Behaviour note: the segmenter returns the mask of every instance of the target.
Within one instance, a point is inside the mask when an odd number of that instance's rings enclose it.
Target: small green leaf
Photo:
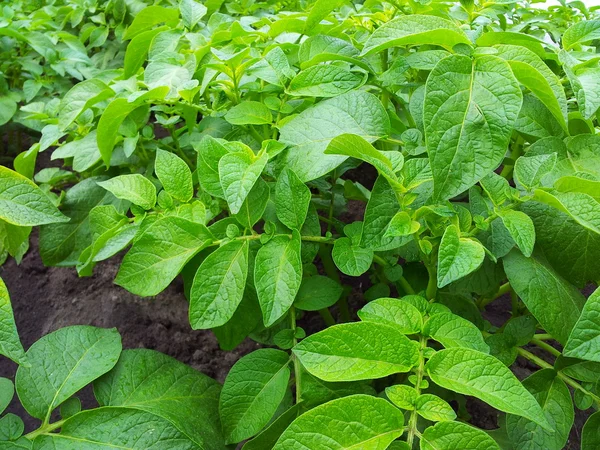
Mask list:
[[[12,400],[14,395],[14,386],[11,380],[6,378],[0,377],[0,413],[1,415],[8,406]]]
[[[192,174],[187,164],[180,158],[176,155],[172,153],[158,149],[156,153],[155,171],[158,178],[165,190],[173,197],[183,202],[189,201],[193,195],[193,189]]]
[[[600,412],[595,412],[597,413],[592,414],[586,422],[583,428],[581,438],[581,450],[596,450],[600,445],[600,433],[597,432],[600,428]]]
[[[328,448],[373,450],[384,449],[403,433],[403,415],[400,411],[385,400],[367,395],[354,395],[334,400],[316,407],[297,418],[282,435],[272,450],[307,449],[324,449]]]
[[[23,406],[31,416],[47,421],[55,408],[85,386],[114,367],[121,352],[121,339],[117,329],[105,329],[88,326],[72,326],[58,330],[43,337],[31,346],[26,355],[32,367],[19,366],[16,377],[16,390]]]
[[[409,410],[414,410],[416,401],[418,396],[417,392],[414,387],[409,386],[405,385],[395,385],[386,388],[385,393],[389,400],[397,406],[402,409]]]
[[[19,364],[28,364],[28,362],[22,345],[20,341],[15,322],[12,307],[8,290],[3,280],[0,277],[0,355],[4,355]],[[2,400],[0,400],[0,414],[6,405],[2,406]]]
[[[434,314],[426,321],[423,330],[424,334],[439,342],[446,348],[459,347],[468,348],[485,353],[489,353],[489,347],[485,342],[480,330],[471,322],[455,314],[442,312]]]
[[[332,257],[336,265],[344,274],[352,276],[360,276],[368,270],[372,263],[374,255],[373,250],[354,245],[351,239],[347,237],[339,238],[335,241],[332,251]]]
[[[254,279],[259,302],[263,315],[264,324],[268,327],[272,325],[284,315],[292,305],[299,289],[302,278],[301,245],[300,235],[295,230],[291,239],[287,236],[277,236],[272,239],[257,252],[254,271]]]
[[[456,413],[446,401],[435,395],[431,394],[422,394],[414,401],[414,406],[418,414],[424,418],[431,421],[437,422],[452,421],[456,419]]]
[[[261,157],[257,158],[246,152],[236,152],[234,153],[229,153],[221,157],[218,164],[218,170],[220,182],[226,199],[230,209],[233,214],[237,214],[240,210],[244,201],[261,174],[268,160],[268,156],[265,152]]]
[[[438,257],[438,262],[437,285],[441,288],[477,270],[482,264],[485,257],[485,251],[482,245],[476,241],[460,237],[458,228],[454,225],[447,227],[441,240]]]
[[[58,114],[58,125],[61,130],[64,130],[75,121],[84,110],[99,102],[107,99],[114,95],[114,91],[108,87],[105,83],[98,79],[93,78],[77,84],[66,93],[61,101]]]
[[[293,96],[322,97],[335,97],[356,88],[362,84],[363,77],[356,73],[335,65],[315,65],[303,70],[296,75],[291,81],[287,93]]]
[[[347,324],[337,325],[310,336],[302,341],[294,347],[293,352],[311,374],[326,381],[351,381],[384,377],[391,374],[407,372],[417,364],[419,356],[417,343],[410,340],[394,327],[377,323],[367,322],[358,322]]]
[[[229,109],[224,117],[230,123],[234,125],[255,125],[270,124],[273,120],[271,111],[263,103],[254,101],[245,101]]]
[[[442,387],[462,394],[475,396],[499,410],[527,418],[547,429],[551,430],[540,406],[535,399],[521,384],[508,368],[501,362],[492,356],[475,350],[464,348],[450,348],[435,353],[427,363],[425,368],[433,382]]]
[[[421,450],[500,450],[498,444],[484,431],[460,422],[439,422],[435,426],[425,429],[420,442]]]
[[[198,22],[206,15],[207,11],[207,7],[202,4],[197,2],[194,0],[181,0],[179,5],[180,11],[184,25],[187,29],[193,29]]]
[[[223,325],[232,317],[240,303],[244,292],[248,270],[248,256],[249,248],[248,241],[234,240],[222,246],[208,256],[203,262],[196,273],[191,290],[189,315],[190,323],[193,329],[207,329]]]
[[[529,156],[525,156],[518,158],[514,167],[514,172],[516,181],[528,190],[531,190],[538,187],[544,175],[552,171],[556,164],[557,155],[554,153]]]
[[[98,185],[110,192],[119,199],[126,200],[147,210],[151,209],[155,206],[157,198],[156,188],[153,183],[141,174],[131,174],[129,175],[121,175],[102,182],[98,182]]]
[[[289,363],[290,359],[287,353],[273,349],[259,349],[243,357],[233,366],[226,379],[221,394],[219,408],[225,435],[228,443],[236,443],[253,436],[265,427],[274,414],[284,397],[290,376]]]
[[[29,179],[22,175],[3,166],[0,166],[0,219],[17,226],[35,226],[39,225],[63,222],[68,222],[69,218],[63,215],[52,202],[48,196]]]
[[[177,217],[166,217],[156,221],[145,230],[137,239],[131,249],[124,258],[116,279],[115,283],[140,296],[155,296],[168,286],[192,257],[212,242],[212,236],[205,226]]]
[[[298,177],[290,168],[286,168],[281,173],[277,181],[275,192],[276,194],[276,208],[277,218],[290,229],[300,230],[305,222],[311,198],[311,194],[310,190]]]
[[[5,441],[13,441],[19,438],[23,434],[24,430],[24,424],[21,418],[11,413],[7,413],[4,417],[0,418],[0,442]]]
[[[423,322],[421,313],[416,307],[409,303],[399,299],[389,298],[380,298],[370,302],[358,311],[358,315],[362,321],[375,322],[382,323],[393,326],[399,330],[404,334],[413,334],[420,333],[423,326]]]
[[[410,235],[416,233],[420,229],[420,225],[418,221],[413,221],[408,213],[404,211],[399,211],[401,212],[396,213],[390,222],[386,231],[385,234],[386,237],[401,237]]]
[[[343,292],[343,288],[340,284],[328,277],[320,275],[314,275],[303,279],[294,302],[294,307],[301,310],[308,311],[315,311],[332,306],[339,300]]]
[[[211,195],[221,198],[225,198],[220,182],[219,175],[219,161],[221,157],[228,153],[228,150],[221,142],[207,134],[199,143],[195,148],[198,153],[197,164],[197,171],[198,179],[202,188]]]

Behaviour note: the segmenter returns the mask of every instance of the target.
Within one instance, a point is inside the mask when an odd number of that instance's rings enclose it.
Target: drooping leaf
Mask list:
[[[104,329],[87,326],[70,326],[46,335],[31,346],[27,352],[27,357],[31,367],[19,366],[16,377],[16,390],[23,406],[31,416],[47,421],[52,411],[68,398],[85,386],[114,367],[121,352],[121,339],[117,329]]]
[[[226,439],[230,443],[236,443],[253,436],[257,433],[269,422],[283,398],[290,378],[289,359],[288,354],[280,350],[270,349],[259,349],[242,358],[233,366],[226,379],[221,394],[219,407]]]
[[[475,350],[464,348],[452,348],[437,352],[428,361],[425,368],[433,382],[440,386],[462,394],[475,396],[496,408],[509,413],[527,418],[547,429],[551,430],[540,406],[532,395],[526,390],[512,373],[504,364],[494,357]]]
[[[212,242],[212,235],[205,226],[179,217],[166,217],[156,221],[145,230],[136,240],[134,244],[123,260],[115,282],[131,292],[141,296],[155,296],[168,286],[192,257]]]
[[[504,211],[500,211],[499,215],[504,225],[519,248],[526,257],[531,256],[535,242],[535,228],[531,218],[521,211],[509,210]]]
[[[190,295],[190,308],[189,313],[190,323],[193,329],[206,329],[216,327],[225,324],[233,315],[242,299],[248,271],[248,254],[249,248],[248,241],[234,240],[219,248],[205,259],[195,275]]]
[[[3,280],[0,277],[0,354],[5,356],[20,364],[28,364],[26,356],[18,334],[14,318],[12,307],[8,290]],[[0,413],[4,409],[1,405],[2,401],[0,401]]]
[[[297,418],[282,435],[272,450],[305,449],[322,449],[329,448],[339,450],[357,448],[364,450],[375,450],[387,448],[390,443],[402,434],[403,416],[401,412],[385,400],[365,395],[354,395],[334,400],[316,407]]]
[[[417,363],[419,355],[416,342],[410,340],[397,329],[391,326],[378,323],[366,322],[360,322],[333,326],[310,336],[302,341],[294,347],[293,352],[311,374],[326,381],[351,381],[374,378],[380,378],[395,373],[407,372]]]
[[[98,185],[110,192],[117,198],[129,201],[145,209],[151,209],[155,206],[157,198],[156,193],[156,188],[153,183],[141,174],[132,174],[128,175],[121,175],[102,182],[98,182]]]
[[[521,109],[522,97],[521,90],[508,64],[498,57],[487,55],[476,58],[474,62],[466,56],[452,55],[440,61],[427,79],[424,108],[424,122],[426,143],[433,174],[435,197],[442,200],[451,198],[467,189],[500,165],[504,156],[513,126]]]

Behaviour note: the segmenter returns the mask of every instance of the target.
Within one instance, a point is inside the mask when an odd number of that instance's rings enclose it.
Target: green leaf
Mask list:
[[[398,182],[392,163],[383,153],[376,149],[367,141],[363,137],[353,134],[343,134],[334,138],[329,144],[325,151],[325,154],[343,155],[361,160],[370,164],[376,168],[380,174],[384,176],[392,185]]]
[[[14,386],[11,380],[6,378],[0,377],[0,413],[1,415],[11,402],[13,398],[14,394]]]
[[[131,450],[162,448],[172,450],[194,450],[199,447],[181,432],[170,422],[153,414],[135,409],[115,407],[105,407],[81,412],[67,420],[61,427],[60,434],[42,434],[35,439],[35,450],[89,450],[108,449]]]
[[[93,78],[77,84],[66,93],[62,99],[59,107],[58,118],[58,125],[60,130],[64,130],[68,127],[78,118],[81,113],[93,105],[99,102],[107,99],[114,95],[114,91],[108,87],[105,83],[98,79]]]
[[[416,334],[421,332],[423,325],[422,314],[416,307],[409,303],[398,299],[384,297],[370,302],[358,311],[358,316],[362,321],[383,323],[384,324],[393,326],[399,330],[404,334]]]
[[[498,57],[487,55],[478,57],[474,62],[466,56],[452,55],[440,61],[427,78],[424,108],[424,122],[426,143],[433,174],[435,198],[442,200],[449,199],[466,190],[499,166],[504,157],[510,136],[522,104],[522,96],[520,87],[507,63]]]
[[[9,122],[13,117],[17,111],[18,107],[17,103],[12,99],[8,97],[2,96],[4,97],[0,97],[0,126],[1,126]]]
[[[179,11],[175,9],[162,7],[163,6],[153,5],[145,8],[138,12],[133,21],[129,26],[123,36],[123,40],[128,40],[133,38],[140,33],[148,30],[154,26],[161,23],[176,24],[179,19]]]
[[[173,153],[158,149],[156,153],[155,171],[158,178],[166,191],[173,197],[182,202],[186,202],[190,200],[193,195],[193,189],[192,174],[189,167],[183,160]]]
[[[222,156],[219,161],[218,166],[218,171],[221,185],[226,199],[230,209],[233,214],[237,214],[240,210],[244,201],[264,169],[268,160],[268,155],[265,153],[261,156],[257,158],[246,152],[234,152]]]
[[[406,385],[395,385],[386,388],[385,393],[389,400],[397,406],[402,409],[409,410],[415,410],[415,402],[418,396],[417,391],[413,387]]]
[[[546,429],[551,430],[540,406],[532,395],[526,390],[512,373],[504,364],[494,357],[475,350],[463,348],[452,348],[439,351],[432,356],[426,364],[425,368],[433,382],[442,387],[462,394],[474,396],[484,401],[493,407],[505,412],[528,418]]]
[[[207,329],[223,325],[231,318],[242,300],[248,271],[248,257],[249,248],[248,241],[234,240],[222,246],[208,256],[203,262],[196,273],[190,295],[190,306],[189,315],[190,323],[193,329]]]
[[[362,137],[370,143],[387,134],[390,126],[388,115],[377,97],[369,93],[361,91],[352,91],[345,94],[320,102],[314,106],[305,110],[284,124],[280,130],[280,141],[290,147],[285,154],[285,161],[301,180],[306,182],[318,178],[339,166],[348,157],[337,155],[325,155],[324,152],[333,138],[345,133],[354,134]]]
[[[366,395],[354,395],[334,400],[316,407],[297,418],[282,435],[272,450],[311,449],[331,449],[339,450],[348,449],[377,450],[386,448],[403,433],[403,414],[386,400]]]
[[[19,438],[23,434],[24,430],[24,424],[21,418],[13,414],[9,413],[0,419],[0,442],[5,441],[13,441]]]
[[[333,260],[340,271],[347,275],[354,276],[359,276],[366,272],[370,267],[372,263],[374,255],[373,250],[355,245],[350,238],[346,237],[336,239],[332,251],[332,256]]]
[[[317,0],[312,7],[305,23],[304,28],[305,34],[307,34],[333,11],[339,7],[342,4],[343,0]]]
[[[291,81],[287,93],[292,96],[323,97],[334,97],[345,93],[358,87],[362,84],[364,77],[356,73],[335,65],[314,65],[299,72]]]
[[[564,345],[567,341],[570,333],[579,317],[585,299],[578,290],[559,276],[551,267],[536,255],[529,258],[524,256],[519,252],[513,249],[503,260],[505,272],[512,287],[538,321],[547,332]]]
[[[600,362],[600,289],[596,289],[586,301],[580,316],[572,330],[569,337],[563,353],[567,356],[587,360]]]
[[[202,188],[211,195],[221,198],[225,198],[220,182],[219,175],[219,159],[228,153],[228,149],[217,140],[208,135],[201,140],[196,148],[198,153],[197,164],[197,171],[198,179]]]
[[[592,41],[593,40],[600,39],[600,20],[587,20],[575,24],[569,27],[564,33],[562,37],[562,44],[564,49],[568,50],[577,45]]]
[[[128,175],[121,175],[102,182],[98,182],[98,185],[110,192],[117,198],[128,201],[147,210],[151,209],[155,206],[157,198],[156,189],[153,183],[141,174],[130,174]]]
[[[437,422],[452,421],[456,419],[456,414],[450,405],[446,401],[435,395],[431,394],[422,394],[414,401],[414,406],[418,414],[427,420]]]
[[[558,78],[546,64],[532,51],[522,46],[516,45],[500,45],[495,48],[499,51],[496,55],[506,60],[509,64],[516,79],[534,94],[548,109],[560,124],[563,129],[567,132],[567,102],[564,90]]]
[[[310,203],[312,196],[310,190],[298,177],[291,169],[287,168],[281,172],[277,181],[275,190],[276,196],[275,202],[277,217],[281,222],[289,228],[299,230],[301,229],[306,219]]]
[[[254,271],[254,280],[259,302],[263,315],[263,320],[266,327],[271,326],[287,312],[293,303],[302,281],[301,242],[299,233],[295,231],[291,239],[287,236],[277,236],[261,247],[256,256]]]
[[[329,61],[340,60],[354,63],[367,70],[370,68],[356,58],[360,52],[349,42],[341,38],[325,35],[316,35],[310,37],[301,43],[298,53],[298,58],[300,62],[300,67],[304,69],[319,63]]]
[[[66,222],[70,219],[63,215],[54,205],[48,196],[29,179],[22,175],[3,166],[0,166],[0,219],[17,226],[34,226],[55,223]]]
[[[549,205],[567,214],[582,226],[600,235],[600,202],[588,194],[576,192],[570,192],[548,191],[540,189],[536,189],[534,193],[534,199],[538,201]]]
[[[580,111],[584,119],[591,119],[600,106],[600,96],[598,93],[598,77],[600,74],[600,67],[594,65],[580,64],[580,61],[564,50],[559,51],[559,59],[563,64],[563,68],[569,80]]]
[[[181,0],[179,6],[182,19],[185,27],[189,29],[193,29],[198,22],[206,15],[207,11],[207,7],[202,4],[197,2],[193,0]]]
[[[554,153],[529,156],[524,156],[517,159],[514,168],[515,180],[524,187],[529,190],[539,186],[544,175],[552,171],[556,164],[557,160],[557,155]]]
[[[239,212],[235,216],[236,220],[243,226],[248,229],[251,229],[263,216],[268,204],[270,197],[270,191],[268,183],[261,178],[259,178],[250,191],[243,203]]]
[[[449,50],[459,43],[472,45],[465,32],[452,22],[442,18],[430,15],[421,15],[415,14],[401,16],[386,23],[374,31],[365,44],[361,55],[371,54],[392,47],[401,46],[424,45],[428,44],[441,46]]]
[[[154,222],[137,238],[131,249],[124,258],[114,283],[123,287],[134,294],[142,296],[155,296],[168,286],[191,258],[204,248],[212,243],[212,236],[205,226],[188,220],[176,217],[165,217]]]
[[[486,432],[461,422],[439,422],[435,426],[426,428],[422,436],[420,445],[421,450],[500,450],[499,445]]]
[[[471,322],[455,314],[442,312],[431,315],[425,323],[423,330],[423,334],[439,342],[446,348],[459,347],[473,349],[485,353],[489,353],[489,347],[485,342],[480,330]]]
[[[101,156],[97,141],[97,130],[92,130],[89,134],[85,135],[82,139],[74,140],[60,146],[53,152],[51,158],[52,160],[59,159],[73,158],[73,162],[72,166],[74,171],[83,172],[89,169],[101,160]]]
[[[395,214],[390,222],[385,234],[386,237],[401,237],[408,236],[415,233],[420,229],[420,225],[418,221],[413,221],[410,216],[406,211],[400,211]]]
[[[272,449],[281,435],[298,416],[304,406],[304,402],[300,402],[291,407],[274,420],[260,433],[254,438],[246,442],[242,448],[242,450],[257,450]]]
[[[270,124],[273,120],[271,111],[262,103],[254,101],[244,101],[228,110],[224,117],[230,123],[234,125],[255,125]]]
[[[548,431],[528,419],[510,414],[506,416],[506,426],[508,435],[516,450],[535,450],[539,449],[556,450],[563,449],[567,441],[574,419],[573,404],[569,390],[564,382],[559,378],[553,369],[545,369],[534,373],[523,381],[523,386],[528,389],[541,406],[552,431]]]
[[[294,302],[294,307],[301,310],[308,311],[315,311],[332,306],[339,300],[343,292],[343,288],[340,284],[328,277],[320,275],[314,275],[303,279]]]
[[[12,307],[8,290],[3,280],[0,277],[0,354],[5,356],[19,364],[27,365],[28,363],[24,350],[20,341],[15,322]],[[0,413],[4,408],[0,399]]]
[[[47,422],[52,411],[64,401],[88,384],[114,367],[121,352],[121,339],[117,329],[105,329],[88,326],[72,326],[58,330],[43,337],[31,346],[26,355],[32,367],[19,366],[16,376],[16,389],[22,405],[30,415]]]
[[[109,372],[94,382],[94,394],[101,407],[120,407],[141,410],[166,419],[200,447],[212,450],[222,449],[224,443],[218,418],[218,403],[221,386],[209,377],[166,355],[152,350],[142,349],[123,350],[116,366]]]
[[[522,212],[513,210],[507,210],[503,211],[498,211],[498,214],[502,220],[503,223],[508,230],[512,238],[525,256],[527,257],[531,256],[535,242],[535,228],[533,222],[529,216]]]
[[[564,136],[564,130],[552,114],[542,102],[535,96],[532,93],[528,93],[523,96],[523,104],[517,120],[514,124],[514,129],[521,133],[531,141],[554,136],[560,138]]]
[[[483,247],[480,243],[470,239],[460,237],[459,229],[454,225],[447,227],[441,240],[438,257],[438,262],[437,285],[441,288],[477,270],[482,264],[485,257],[485,251]]]
[[[583,428],[581,438],[581,450],[593,450],[597,449],[600,444],[600,434],[597,432],[600,428],[600,412],[595,412],[597,413],[592,414],[586,422]]]
[[[124,79],[130,78],[131,76],[135,75],[145,62],[148,54],[148,51],[157,35],[162,32],[168,30],[168,27],[163,26],[157,28],[139,33],[128,43],[125,54],[123,66],[123,75]]]
[[[259,349],[243,357],[233,366],[226,379],[221,394],[219,408],[224,431],[228,443],[236,443],[251,437],[264,428],[275,413],[285,394],[290,376],[289,363],[290,359],[287,353],[280,350],[270,349]]]
[[[394,327],[377,323],[367,322],[357,322],[330,327],[325,330],[308,337],[295,346],[293,351],[305,368],[313,375],[326,381],[351,381],[375,378],[381,378],[391,374],[407,372],[419,362],[418,343],[410,340]]]

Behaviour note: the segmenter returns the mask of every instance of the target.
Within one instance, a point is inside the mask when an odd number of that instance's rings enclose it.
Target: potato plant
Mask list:
[[[83,326],[65,328],[42,338],[25,353],[19,341],[6,288],[0,288],[0,352],[19,364],[14,387],[26,412],[42,421],[40,428],[24,435],[21,419],[9,413],[0,420],[0,448],[49,449],[354,449],[491,450],[489,449],[565,449],[577,407],[589,416],[580,434],[582,450],[600,449],[600,218],[599,58],[600,16],[580,2],[537,10],[524,2],[338,1],[184,1],[179,2],[110,2],[106,7],[117,20],[106,46],[98,50],[106,65],[80,72],[83,80],[44,104],[55,103],[35,116],[43,138],[19,157],[28,162],[14,170],[0,166],[0,234],[3,253],[20,259],[27,249],[32,226],[39,226],[39,252],[45,265],[71,267],[88,277],[100,262],[124,253],[115,283],[138,296],[155,297],[178,277],[183,279],[191,329],[212,330],[224,350],[232,350],[248,337],[263,345],[234,364],[223,386],[167,356],[148,350],[123,350],[117,331]],[[489,431],[474,427],[465,404],[473,396],[497,411],[498,429]],[[100,407],[82,411],[76,392],[91,382]],[[510,369],[519,357],[540,368],[521,382]],[[34,171],[37,154],[45,150],[64,165]],[[1,379],[0,411],[13,398],[13,382]],[[491,323],[486,311],[493,304],[508,311],[501,323]],[[369,287],[356,301],[357,285]]]

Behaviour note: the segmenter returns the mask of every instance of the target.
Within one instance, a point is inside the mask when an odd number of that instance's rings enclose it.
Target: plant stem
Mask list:
[[[328,308],[324,308],[318,311],[323,320],[327,326],[331,326],[336,325],[336,321],[331,313]]]
[[[600,397],[590,392],[586,389],[580,384],[571,378],[558,371],[557,372],[557,376],[570,386],[593,398],[593,399],[597,404],[600,408]],[[552,365],[528,351],[521,348],[517,348],[518,354],[522,356],[537,365],[541,368],[548,369],[555,369]]]
[[[480,299],[479,304],[479,309],[482,310],[489,304],[491,303],[501,296],[511,291],[511,288],[510,283],[507,282],[499,287],[498,291],[495,294],[490,297],[485,298],[485,297]]]
[[[432,264],[425,264],[429,275],[428,283],[426,289],[426,296],[427,300],[431,300],[435,299],[437,292],[437,269],[434,262],[433,266]]]
[[[553,347],[547,343],[535,338],[534,338],[529,342],[535,345],[553,355],[556,357],[561,356],[561,352]]]
[[[534,337],[535,338],[540,341],[545,340],[553,339],[553,338],[550,334],[544,333],[540,333],[542,334],[535,334]]]
[[[407,294],[412,295],[416,294],[416,292],[405,277],[401,276],[397,283],[401,285],[400,286]],[[384,267],[390,267],[390,264],[378,255],[374,255],[373,260],[376,263]]]
[[[25,438],[32,440],[38,436],[44,434],[49,433],[59,428],[64,424],[65,420],[61,420],[51,424],[46,423],[41,425],[38,429],[31,432],[26,435],[25,434]]]
[[[419,340],[420,347],[419,350],[420,355],[419,364],[417,368],[415,373],[417,378],[415,388],[417,392],[417,396],[420,395],[421,387],[421,383],[423,378],[424,368],[424,360],[423,351],[427,344],[427,337],[421,336]],[[408,432],[407,441],[409,448],[412,448],[415,436],[418,432],[417,427],[417,423],[418,415],[416,409],[411,411],[408,426]]]
[[[302,394],[301,385],[301,369],[300,364],[295,355],[292,352],[292,357],[294,366],[294,370],[296,389],[296,403],[299,403],[301,400],[301,392]],[[294,347],[297,343],[297,338],[295,337],[296,325],[296,311],[293,305],[290,309],[290,322],[291,328],[294,332],[293,343]]]

